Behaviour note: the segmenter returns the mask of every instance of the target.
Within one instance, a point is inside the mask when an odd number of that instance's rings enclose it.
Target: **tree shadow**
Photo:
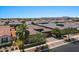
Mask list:
[[[44,45],[42,46],[36,47],[35,52],[48,52],[49,50],[48,45]]]

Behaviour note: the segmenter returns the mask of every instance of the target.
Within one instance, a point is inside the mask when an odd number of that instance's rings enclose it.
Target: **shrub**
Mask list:
[[[46,43],[45,41],[41,41],[41,42],[32,43],[28,45],[23,46],[26,48],[27,48],[39,45]]]

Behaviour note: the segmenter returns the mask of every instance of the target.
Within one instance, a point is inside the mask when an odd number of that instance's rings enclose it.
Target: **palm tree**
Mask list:
[[[19,24],[21,25],[17,26],[17,41],[21,42],[20,43],[20,47],[24,53],[24,42],[27,38],[28,40],[29,33],[29,32],[30,31],[26,30],[27,26],[26,24]]]

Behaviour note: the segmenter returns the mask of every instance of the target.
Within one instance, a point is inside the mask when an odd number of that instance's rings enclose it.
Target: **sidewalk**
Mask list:
[[[69,42],[64,43],[64,40],[56,40],[58,41],[48,42],[47,43],[42,45],[36,46],[29,48],[25,49],[26,52],[34,52],[37,47],[48,45],[48,47],[49,49],[57,47],[68,43]]]

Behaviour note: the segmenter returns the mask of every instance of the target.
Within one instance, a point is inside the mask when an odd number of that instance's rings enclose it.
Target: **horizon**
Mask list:
[[[53,16],[52,17],[26,17],[26,18],[62,18],[62,17],[65,17],[65,16],[60,16],[58,17],[56,16],[56,17],[53,17]],[[66,16],[66,17],[70,17],[70,18],[79,18],[79,17],[75,17],[73,16],[71,17],[71,16]],[[25,17],[21,17],[21,18],[25,18]],[[7,19],[7,18],[3,18],[3,19]],[[14,18],[17,18],[17,17],[14,17]],[[12,18],[11,16],[10,18]],[[20,18],[19,16],[18,18]],[[0,18],[1,19],[1,18]]]
[[[0,12],[1,10],[0,14],[0,18],[42,18],[47,17],[45,18],[54,17],[61,17],[65,16],[70,17],[79,17],[79,11],[78,13],[79,9],[79,6],[0,6]]]

